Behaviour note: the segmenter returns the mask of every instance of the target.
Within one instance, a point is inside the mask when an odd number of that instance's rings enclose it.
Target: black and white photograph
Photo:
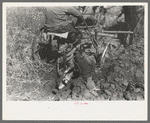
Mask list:
[[[127,102],[132,102],[145,101],[147,98],[147,86],[146,72],[148,63],[146,62],[147,55],[146,51],[148,42],[145,32],[147,19],[146,10],[147,12],[146,4],[143,3],[139,4],[119,3],[121,4],[103,4],[99,3],[95,4],[77,4],[69,3],[71,4],[51,5],[47,4],[32,6],[32,3],[26,6],[21,4],[6,4],[3,19],[5,22],[3,25],[6,33],[4,35],[3,43],[5,47],[5,55],[5,73],[6,71],[5,82],[3,79],[3,95],[6,102],[30,102],[34,101],[51,102],[71,102],[75,105],[88,105],[88,102],[118,102],[122,101]]]

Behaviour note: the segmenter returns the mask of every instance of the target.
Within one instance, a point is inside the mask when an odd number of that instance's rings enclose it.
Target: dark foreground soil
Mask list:
[[[35,100],[40,100],[61,101],[72,101],[79,100],[77,101],[98,100],[144,100],[144,64],[143,49],[144,43],[142,39],[140,42],[136,42],[131,46],[126,49],[122,48],[121,53],[117,58],[115,57],[110,57],[106,58],[105,62],[102,69],[94,75],[95,79],[95,84],[96,86],[99,90],[96,91],[98,95],[93,95],[87,88],[85,82],[82,78],[82,76],[76,79],[70,81],[67,86],[60,91],[59,94],[56,94],[57,90],[55,90],[56,84],[56,79],[55,68],[53,71],[49,72],[41,70],[38,71],[38,75],[41,79],[40,83],[35,82],[29,83],[31,82],[26,82],[22,83],[21,90],[20,92],[15,92],[14,87],[15,89],[17,85],[14,84],[12,88],[7,87],[7,93],[12,100],[28,101]],[[53,68],[53,65],[49,65],[49,68]],[[12,94],[14,93],[18,94],[16,95]]]

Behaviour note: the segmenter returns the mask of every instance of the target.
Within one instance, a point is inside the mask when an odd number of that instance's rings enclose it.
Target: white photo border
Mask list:
[[[148,119],[147,117],[148,113],[148,103],[147,105],[148,99],[148,54],[148,3],[144,2],[139,2],[135,3],[125,2],[127,3],[122,2],[118,3],[114,2],[110,3],[100,2],[93,2],[88,3],[84,2],[76,3],[78,2],[61,2],[57,3],[53,2],[27,2],[15,3],[11,2],[7,3],[4,2],[2,6],[3,9],[2,14],[3,19],[2,23],[3,27],[3,32],[2,34],[3,38],[2,45],[3,43],[2,56],[2,60],[3,58],[2,65],[3,66],[2,71],[3,75],[2,76],[3,80],[2,85],[3,93],[2,95],[3,99],[2,103],[3,107],[2,106],[3,112],[2,119],[5,120],[122,120],[132,120],[140,120],[144,121]],[[41,101],[30,101],[28,102],[24,101],[20,102],[14,101],[6,101],[6,7],[11,6],[17,7],[20,6],[24,7],[31,6],[39,6],[37,7],[44,6],[78,6],[78,5],[82,6],[83,5],[87,6],[102,5],[113,5],[117,6],[128,5],[134,6],[135,5],[144,5],[145,9],[144,30],[144,37],[145,35],[144,42],[144,53],[145,55],[144,60],[145,58],[144,65],[145,73],[144,77],[145,81],[145,99],[142,101],[79,101],[77,102],[87,103],[87,105],[75,105],[75,101],[68,101],[64,102],[60,101],[61,102]]]

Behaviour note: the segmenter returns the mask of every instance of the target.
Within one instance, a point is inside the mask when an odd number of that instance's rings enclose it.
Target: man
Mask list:
[[[60,7],[46,7],[45,10],[45,32],[49,32],[62,33],[69,32],[67,40],[67,43],[72,43],[76,40],[77,34],[77,32],[73,26],[74,25],[73,22],[75,23],[76,23],[76,21],[74,22],[75,18],[79,19],[77,20],[81,20],[83,19],[82,15],[77,9],[77,7],[68,6],[64,7],[63,5],[63,7],[59,6]],[[72,18],[71,19],[71,20],[68,19]],[[74,17],[71,17],[72,16]]]
[[[82,22],[83,17],[81,13],[74,7],[50,7],[45,9],[45,15],[46,19],[45,24],[45,32],[49,32],[62,33],[69,32],[69,33],[66,44],[67,43],[74,43],[76,40],[77,33],[74,27],[73,28],[74,23],[73,25],[69,20],[74,20],[74,18],[72,19],[70,19],[70,15],[78,19],[77,23],[78,22]],[[82,68],[83,74],[84,72],[83,79],[84,77],[86,78],[85,80],[89,82],[94,83],[90,81],[87,80],[91,80],[91,76],[92,66],[89,66],[88,62],[86,65],[82,67],[86,67],[84,71]],[[66,58],[66,59],[70,59],[67,62],[69,61],[68,69],[70,66],[70,68],[74,67],[72,58],[73,60],[73,55],[75,51],[73,53],[71,49],[70,53],[71,52],[72,53],[71,56],[68,52],[69,55],[65,55],[70,57]],[[66,84],[71,78],[72,73],[65,75],[64,78],[61,80],[64,80]],[[62,89],[64,86],[64,84],[62,83],[59,84],[59,89]],[[82,66],[80,62],[78,63]],[[68,76],[69,74],[69,78]],[[88,75],[85,75],[86,74]],[[93,90],[93,87],[92,88]]]

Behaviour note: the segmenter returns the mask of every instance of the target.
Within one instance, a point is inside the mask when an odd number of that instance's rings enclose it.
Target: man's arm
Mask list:
[[[77,18],[81,18],[82,16],[82,14],[76,9],[74,8],[76,7],[68,7],[67,12],[65,13],[72,15]]]
[[[77,21],[75,25],[77,26],[78,24],[82,23],[84,19],[83,16],[80,12],[81,11],[79,11],[74,7],[68,7],[68,8],[66,13],[73,16],[77,18]]]

